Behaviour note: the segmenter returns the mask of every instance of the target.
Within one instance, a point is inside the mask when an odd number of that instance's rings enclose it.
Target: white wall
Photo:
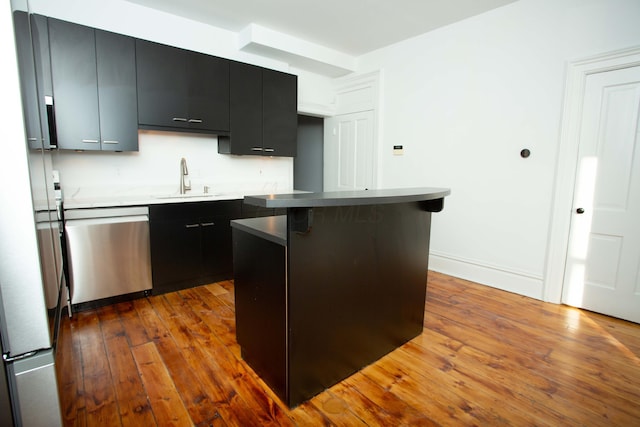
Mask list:
[[[452,195],[446,199],[444,211],[433,216],[431,268],[537,298],[542,298],[546,251],[559,138],[566,64],[570,60],[640,44],[640,2],[636,0],[523,0],[360,57],[358,63],[358,73],[383,69],[380,153],[380,187],[434,186],[451,187]],[[393,156],[391,147],[396,144],[404,144],[404,156]],[[523,147],[531,150],[531,157],[523,160],[518,154]]]
[[[217,154],[217,137],[192,134],[165,134],[161,132],[141,132],[139,153],[91,153],[57,152],[54,157],[54,165],[60,172],[65,196],[118,191],[125,192],[134,191],[136,187],[143,193],[149,185],[178,185],[178,166],[181,157],[187,157],[190,173],[195,184],[212,183],[216,186],[224,184],[224,189],[245,189],[250,192],[265,189],[288,191],[293,189],[293,158],[267,159],[251,156],[233,156]],[[311,112],[326,110],[326,105],[331,99],[321,87],[330,88],[330,78],[289,68],[288,64],[238,50],[238,41],[235,33],[151,9],[122,0],[29,0],[31,12],[157,42],[262,66],[298,75],[299,95],[298,103],[302,111],[309,108]]]

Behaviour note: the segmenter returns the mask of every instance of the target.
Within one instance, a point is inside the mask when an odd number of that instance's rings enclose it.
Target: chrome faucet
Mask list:
[[[180,194],[185,194],[187,190],[191,190],[191,183],[188,177],[189,172],[188,171],[186,160],[185,158],[181,158],[180,165]]]

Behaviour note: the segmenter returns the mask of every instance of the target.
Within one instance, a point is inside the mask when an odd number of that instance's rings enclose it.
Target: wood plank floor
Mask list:
[[[57,360],[64,424],[70,426],[365,426],[502,425],[525,426],[640,426],[640,325],[568,307],[545,303],[430,271],[423,334],[369,366],[294,409],[288,409],[240,358],[240,350],[235,340],[233,282],[223,282],[79,313],[63,320]]]

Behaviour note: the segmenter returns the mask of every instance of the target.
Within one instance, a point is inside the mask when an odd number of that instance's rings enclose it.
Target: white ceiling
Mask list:
[[[400,41],[516,1],[512,0],[178,0],[127,0],[144,6],[205,23],[238,33],[250,24],[254,24],[350,55],[357,56]]]

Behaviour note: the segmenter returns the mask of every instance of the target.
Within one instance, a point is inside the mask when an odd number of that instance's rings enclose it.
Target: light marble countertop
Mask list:
[[[265,194],[264,190],[233,188],[217,189],[219,188],[210,188],[206,194],[203,188],[195,188],[182,195],[173,187],[151,187],[119,188],[114,189],[98,188],[84,188],[65,191],[63,199],[65,210],[74,209],[100,208],[130,206],[138,206],[158,204],[194,202],[243,199],[248,195],[258,195]],[[293,191],[288,189],[287,194]]]

